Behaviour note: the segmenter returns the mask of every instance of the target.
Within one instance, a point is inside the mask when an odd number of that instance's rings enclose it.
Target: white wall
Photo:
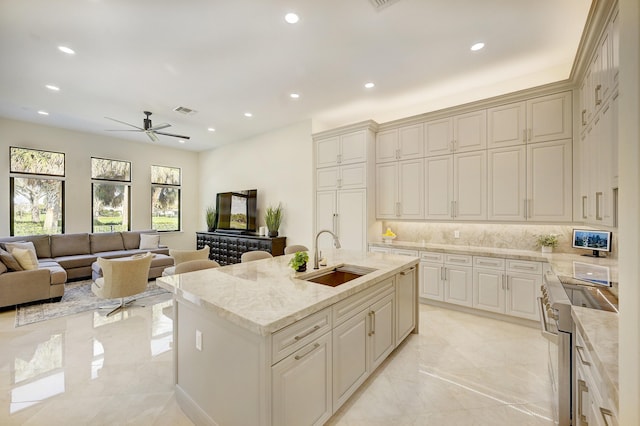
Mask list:
[[[309,120],[236,143],[226,145],[210,151],[200,153],[200,213],[198,220],[200,230],[204,230],[204,209],[209,205],[215,205],[215,197],[218,192],[253,189],[258,189],[258,226],[265,226],[264,213],[267,206],[282,203],[283,209],[283,221],[278,235],[287,236],[287,245],[302,244],[311,247],[313,222],[313,179],[311,121]]]
[[[129,161],[132,163],[132,183],[131,230],[151,229],[150,174],[150,165],[157,165],[177,167],[182,169],[182,213],[183,231],[162,233],[161,243],[173,248],[195,248],[195,231],[201,228],[197,226],[198,216],[198,153],[158,146],[153,144],[137,143],[109,137],[0,118],[0,210],[0,236],[9,236],[9,146],[47,150],[65,153],[66,167],[65,192],[65,233],[91,232],[92,215],[91,210],[91,196],[90,157],[97,157]]]
[[[637,0],[620,0],[621,35],[620,39],[619,108],[619,192],[620,196],[619,229],[620,240],[619,244],[620,308],[619,324],[620,418],[620,425],[640,425],[640,407],[638,400],[640,393],[640,297],[640,286],[638,282],[640,275],[640,214],[640,173],[638,169],[640,162],[640,124],[638,120],[640,116],[640,6]]]

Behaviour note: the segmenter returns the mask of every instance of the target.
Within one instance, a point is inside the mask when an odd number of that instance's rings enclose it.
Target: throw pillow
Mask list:
[[[3,262],[0,261],[0,275],[4,273],[8,270],[6,266]]]
[[[25,270],[31,270],[38,269],[38,262],[37,257],[34,250],[19,248],[15,248],[11,253],[21,266]]]
[[[140,242],[139,249],[154,249],[158,248],[160,235],[154,234],[140,234]]]
[[[0,248],[0,259],[6,266],[9,271],[20,271],[24,270],[12,254]]]
[[[17,248],[31,250],[36,257],[37,259],[37,253],[34,245],[33,242],[27,241],[19,241],[17,242],[11,242],[5,243],[6,249],[8,252],[13,254],[13,250]]]

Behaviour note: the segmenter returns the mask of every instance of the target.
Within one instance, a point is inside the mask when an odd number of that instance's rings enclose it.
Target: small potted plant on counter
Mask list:
[[[537,243],[541,248],[542,253],[551,253],[554,247],[557,247],[558,243],[558,239],[557,235],[553,234],[542,234],[537,237]]]
[[[205,213],[205,217],[207,228],[208,231],[211,232],[215,230],[216,215],[216,211],[215,207],[211,206],[210,206],[206,208]]]
[[[279,228],[282,220],[283,213],[281,204],[279,203],[276,207],[270,206],[267,208],[265,216],[265,222],[269,231],[268,236],[271,237],[277,237]]]
[[[296,252],[288,264],[297,272],[302,272],[306,271],[307,263],[309,259],[308,253],[304,251],[299,251],[301,252]]]

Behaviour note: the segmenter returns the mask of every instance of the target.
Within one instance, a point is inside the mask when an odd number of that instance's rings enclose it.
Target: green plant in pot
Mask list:
[[[277,237],[279,228],[282,220],[283,214],[282,207],[280,203],[276,207],[270,206],[267,209],[265,215],[265,222],[269,232],[269,237]]]
[[[205,217],[207,228],[207,230],[211,232],[215,230],[216,220],[216,211],[215,207],[211,206],[210,206],[206,208],[205,213]]]
[[[541,248],[543,253],[548,253],[552,252],[554,247],[557,247],[558,243],[559,243],[557,234],[543,234],[538,236],[537,237],[537,243]]]
[[[308,253],[304,251],[299,251],[301,252],[296,252],[289,262],[289,264],[292,268],[298,272],[302,272],[306,271],[307,263],[309,259]]]

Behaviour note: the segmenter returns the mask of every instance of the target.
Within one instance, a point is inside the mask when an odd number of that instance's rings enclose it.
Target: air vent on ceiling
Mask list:
[[[397,2],[399,0],[369,0],[372,4],[377,10],[381,10]]]
[[[196,113],[197,111],[194,110],[186,107],[180,106],[177,107],[173,109],[176,112],[178,112],[185,115],[192,115]]]

